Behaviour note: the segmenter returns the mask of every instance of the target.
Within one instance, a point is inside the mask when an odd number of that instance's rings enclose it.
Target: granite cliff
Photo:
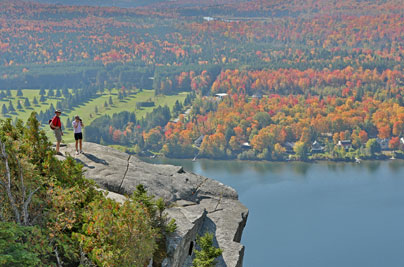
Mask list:
[[[116,150],[112,148],[92,143],[84,143],[85,153],[75,156],[77,161],[83,164],[86,177],[93,180],[102,188],[110,192],[108,196],[118,201],[124,201],[124,196],[132,193],[138,184],[143,184],[150,194],[162,198],[171,205],[167,210],[168,215],[176,220],[177,226],[176,232],[168,237],[167,246],[167,252],[168,256],[162,264],[166,267],[186,267],[192,265],[192,251],[197,234],[201,235],[206,232],[214,233],[216,245],[223,249],[223,254],[218,260],[218,266],[237,267],[243,266],[244,247],[240,242],[243,230],[246,224],[249,210],[238,200],[238,194],[234,189],[219,182],[196,174],[184,171],[183,167],[168,165],[159,165],[146,163],[131,155]],[[74,146],[70,144],[60,150],[65,154],[74,155]]]

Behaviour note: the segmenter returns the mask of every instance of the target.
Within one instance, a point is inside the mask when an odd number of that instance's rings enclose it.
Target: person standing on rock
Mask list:
[[[80,154],[78,153],[83,153],[82,148],[82,141],[83,137],[82,132],[82,127],[84,127],[82,120],[77,114],[75,117],[75,119],[72,123],[74,130],[74,134],[76,151],[76,155]],[[78,145],[79,143],[80,150],[78,149]]]
[[[55,111],[55,115],[52,119],[50,123],[51,130],[52,128],[53,130],[55,135],[56,141],[56,151],[57,155],[61,155],[63,154],[59,151],[60,149],[60,145],[62,138],[63,134],[62,129],[61,119],[60,121],[61,110],[57,110]]]

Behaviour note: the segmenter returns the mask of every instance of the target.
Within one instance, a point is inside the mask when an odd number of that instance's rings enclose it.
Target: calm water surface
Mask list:
[[[239,198],[250,210],[248,221],[241,241],[246,247],[244,266],[249,267],[263,266],[280,267],[404,267],[404,161],[364,162],[360,164],[340,163],[301,163],[297,162],[281,163],[199,160],[195,162],[187,160],[157,159],[152,162],[182,165],[187,170],[218,180],[235,188],[239,193]]]

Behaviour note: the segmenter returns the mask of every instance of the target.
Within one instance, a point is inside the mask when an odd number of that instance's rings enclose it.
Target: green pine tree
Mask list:
[[[24,106],[27,108],[31,106],[31,104],[28,98],[25,98]]]
[[[4,103],[2,106],[2,110],[1,111],[3,115],[7,114],[8,111],[6,106]]]
[[[53,89],[49,89],[48,92],[47,97],[53,97],[55,94]]]
[[[38,101],[36,97],[33,98],[33,103],[35,106],[38,105]]]
[[[205,235],[197,238],[197,244],[201,249],[200,251],[196,250],[194,250],[195,254],[195,258],[194,258],[192,267],[215,267],[216,265],[216,258],[222,255],[222,250],[218,248],[216,248],[213,244],[213,234],[211,233],[205,233]]]
[[[17,91],[17,95],[18,97],[22,97],[23,95],[23,93],[21,89],[18,89]]]
[[[15,109],[11,101],[9,101],[8,111],[10,112],[14,112],[15,110]]]
[[[18,101],[17,104],[17,108],[18,110],[22,110],[23,108],[20,101]]]

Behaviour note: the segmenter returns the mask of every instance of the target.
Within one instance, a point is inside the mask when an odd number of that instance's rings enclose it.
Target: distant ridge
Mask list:
[[[34,2],[50,4],[68,5],[77,6],[98,6],[107,7],[111,6],[125,8],[132,8],[146,6],[166,1],[167,0],[31,0]]]

